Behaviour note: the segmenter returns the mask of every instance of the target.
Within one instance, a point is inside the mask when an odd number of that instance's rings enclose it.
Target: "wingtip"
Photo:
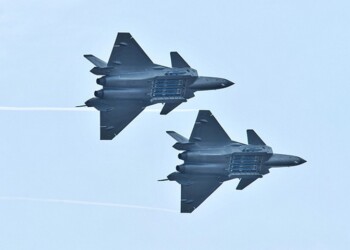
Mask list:
[[[126,35],[131,33],[130,32],[122,31],[123,32],[118,32],[118,34]]]
[[[203,115],[212,115],[212,112],[209,110],[199,110],[198,112],[198,116]]]
[[[117,40],[118,38],[123,39],[132,38],[132,37],[131,33],[127,32],[118,32],[117,36]]]
[[[100,140],[103,141],[110,141],[114,139],[115,135],[100,135]]]

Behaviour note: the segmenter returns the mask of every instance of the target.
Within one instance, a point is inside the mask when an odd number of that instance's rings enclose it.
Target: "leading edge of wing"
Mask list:
[[[145,106],[141,103],[125,102],[114,102],[110,104],[113,105],[111,110],[105,111],[100,111],[100,140],[111,140],[117,135],[135,118],[144,110]]]
[[[198,115],[193,129],[189,140],[192,142],[215,143],[230,143],[231,141],[230,137],[227,134],[215,118],[211,111],[207,110],[199,110]]]
[[[119,68],[126,68],[130,69],[135,68],[145,68],[155,66],[151,60],[135,40],[130,33],[118,33],[108,62],[108,66]]]
[[[198,178],[192,179],[187,183],[181,185],[181,213],[190,213],[194,211],[198,207],[220,186],[223,182],[215,178],[205,178],[201,177],[203,178]]]

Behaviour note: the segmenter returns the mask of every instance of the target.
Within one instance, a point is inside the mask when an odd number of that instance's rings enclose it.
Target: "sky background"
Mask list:
[[[72,107],[84,103],[99,87],[95,82],[96,77],[88,71],[94,66],[83,58],[83,54],[93,54],[104,60],[108,60],[117,32],[130,32],[154,62],[166,66],[170,65],[169,51],[178,51],[188,63],[202,75],[224,77],[236,83],[232,87],[217,91],[197,92],[196,97],[181,105],[182,109],[210,109],[234,141],[246,142],[246,129],[253,128],[275,152],[297,155],[307,160],[306,164],[293,168],[272,169],[271,173],[242,191],[236,191],[237,180],[226,182],[192,214],[180,214],[180,185],[174,182],[156,182],[175,170],[175,166],[181,162],[172,146],[176,142],[164,132],[171,129],[187,137],[190,135],[197,112],[173,112],[164,117],[154,112],[143,112],[119,135],[112,141],[99,141],[99,112],[1,111],[0,170],[0,250],[152,249],[350,249],[349,154],[350,60],[349,1],[220,1],[135,1],[85,1],[79,0],[47,1],[0,0],[0,106],[33,107]],[[143,209],[5,199],[5,197],[70,200],[122,204],[168,209],[176,212]]]

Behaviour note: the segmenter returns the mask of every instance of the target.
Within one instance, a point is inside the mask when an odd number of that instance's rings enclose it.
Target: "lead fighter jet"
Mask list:
[[[191,136],[187,139],[173,131],[166,132],[178,142],[174,146],[175,149],[184,151],[177,156],[185,163],[176,167],[176,171],[167,176],[167,178],[159,181],[169,180],[178,182],[181,186],[181,213],[191,213],[224,182],[236,178],[240,179],[237,190],[242,190],[256,180],[269,173],[269,168],[280,167],[287,167],[299,165],[305,163],[305,160],[297,156],[278,154],[273,153],[271,147],[267,146],[257,134],[252,130],[247,130],[248,145],[231,140],[210,111],[199,111]]]
[[[201,90],[210,90],[224,88],[234,84],[226,79],[210,77],[200,77],[195,69],[191,68],[177,52],[170,52],[172,68],[154,64],[129,33],[118,33],[116,40],[109,59],[107,63],[92,55],[85,55],[83,56],[96,66],[90,71],[96,75],[103,75],[95,81],[104,88],[95,92],[95,98],[89,99],[83,106],[94,107],[100,111],[100,140],[111,140],[117,135],[139,114],[148,106],[159,103],[165,103],[160,114],[165,115],[190,98],[194,97],[194,92]]]

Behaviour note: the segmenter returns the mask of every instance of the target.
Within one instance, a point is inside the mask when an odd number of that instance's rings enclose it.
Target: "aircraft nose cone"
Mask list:
[[[300,163],[301,164],[308,162],[302,158],[301,157],[299,161]]]
[[[231,86],[235,84],[234,82],[228,81],[227,82],[227,86]]]
[[[230,81],[226,80],[222,83],[221,82],[221,86],[224,87],[228,87],[233,85],[234,83]]]

